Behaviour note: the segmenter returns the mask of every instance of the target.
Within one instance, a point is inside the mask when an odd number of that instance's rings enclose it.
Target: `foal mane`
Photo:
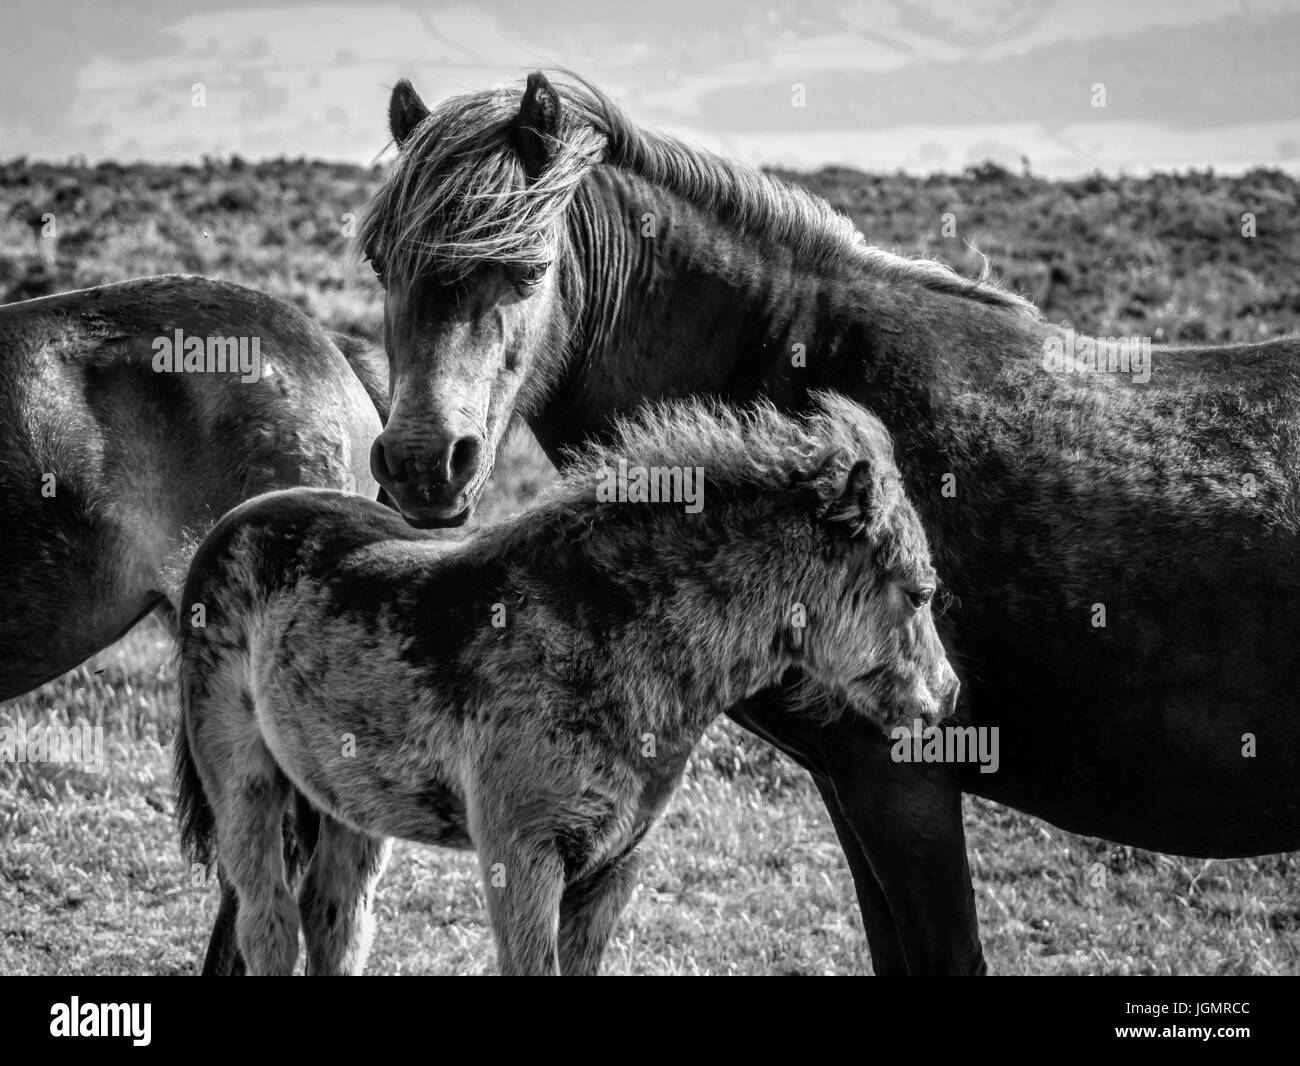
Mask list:
[[[401,146],[393,172],[370,203],[356,240],[365,252],[382,254],[386,270],[406,279],[428,270],[453,279],[465,276],[479,263],[492,263],[529,269],[545,267],[552,261],[562,219],[579,185],[593,167],[603,163],[623,169],[667,190],[747,234],[787,246],[814,265],[834,267],[852,261],[886,282],[911,282],[940,293],[960,296],[1036,318],[1039,312],[1029,300],[1001,288],[991,278],[987,261],[979,279],[969,280],[938,260],[904,257],[869,245],[850,220],[821,198],[776,177],[663,134],[642,129],[604,92],[577,74],[560,70],[555,86],[561,100],[559,135],[549,138],[550,160],[535,182],[529,184],[511,134],[522,96],[519,89],[475,91],[450,97],[437,105]]]
[[[837,511],[849,472],[858,461],[867,461],[871,471],[873,520],[864,530],[872,537],[892,524],[907,496],[894,459],[892,440],[884,426],[864,408],[837,392],[813,391],[807,414],[790,417],[765,399],[741,408],[699,398],[644,405],[634,415],[617,420],[607,441],[586,444],[576,451],[561,478],[515,520],[482,530],[474,537],[484,550],[506,556],[526,555],[529,545],[550,546],[576,532],[586,533],[617,512],[634,521],[653,521],[656,514],[682,512],[682,503],[612,503],[599,501],[595,488],[620,468],[702,468],[704,476],[704,507],[707,512],[710,499],[737,501],[794,494],[829,519],[860,518]]]
[[[708,483],[720,491],[780,492],[798,484],[825,481],[842,482],[855,461],[867,460],[874,470],[891,474],[902,492],[893,458],[892,441],[882,423],[857,403],[834,391],[813,391],[809,411],[802,417],[783,413],[767,398],[741,407],[715,400],[694,398],[648,404],[616,422],[608,441],[587,444],[577,450],[562,479],[572,495],[589,494],[589,486],[621,461],[632,467],[702,467]]]

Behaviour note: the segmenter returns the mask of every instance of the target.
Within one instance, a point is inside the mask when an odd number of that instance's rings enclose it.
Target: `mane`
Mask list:
[[[858,404],[833,391],[813,392],[811,411],[803,418],[782,413],[769,399],[739,407],[708,399],[688,399],[645,405],[634,415],[618,419],[607,442],[587,444],[576,452],[562,480],[578,491],[589,492],[590,484],[621,461],[630,466],[696,466],[704,468],[709,484],[722,491],[781,491],[796,483],[845,475],[856,460],[866,459],[876,468],[894,470],[891,439],[881,422]]]
[[[869,273],[891,282],[915,282],[930,290],[1016,310],[1027,317],[1039,318],[1039,311],[1028,299],[1004,289],[994,280],[986,257],[979,278],[967,279],[942,262],[924,257],[907,258],[869,245],[850,219],[823,199],[802,188],[666,134],[643,130],[608,96],[588,80],[570,71],[561,70],[556,85],[562,99],[562,112],[577,113],[579,124],[602,131],[607,143],[606,161],[631,171],[751,235],[788,246],[818,265],[834,266],[845,261],[856,261]]]
[[[705,500],[735,500],[795,494],[830,518],[841,518],[834,510],[853,464],[867,460],[873,473],[874,521],[861,531],[874,538],[892,523],[906,499],[902,478],[894,461],[892,440],[881,422],[855,402],[835,392],[814,392],[810,411],[800,418],[783,414],[767,399],[739,408],[715,400],[693,399],[650,404],[616,423],[607,442],[586,444],[576,451],[561,478],[515,520],[476,533],[476,539],[493,551],[512,556],[534,542],[551,544],[562,537],[592,528],[596,520],[616,509],[648,519],[666,510],[681,513],[681,503],[610,503],[598,501],[595,487],[620,467],[703,468]]]
[[[559,135],[551,140],[552,161],[533,185],[529,185],[510,133],[522,97],[519,89],[470,92],[449,98],[436,106],[404,143],[391,176],[371,202],[357,238],[362,248],[381,251],[387,268],[406,278],[429,270],[460,278],[481,262],[544,268],[554,257],[560,223],[582,179],[601,162],[638,175],[757,239],[780,243],[815,265],[836,267],[850,261],[885,281],[910,283],[1038,317],[1034,304],[994,283],[986,259],[979,279],[967,279],[936,259],[904,257],[869,245],[854,224],[825,200],[780,179],[666,135],[641,129],[601,90],[579,75],[560,70],[554,83],[561,100]]]
[[[401,146],[393,171],[370,202],[355,240],[366,253],[382,255],[386,271],[406,279],[429,271],[455,281],[485,263],[544,269],[553,259],[562,219],[581,181],[603,157],[606,141],[592,127],[570,123],[561,138],[552,142],[552,160],[536,181],[529,184],[510,131],[522,98],[518,91],[475,91],[448,98],[435,107]]]

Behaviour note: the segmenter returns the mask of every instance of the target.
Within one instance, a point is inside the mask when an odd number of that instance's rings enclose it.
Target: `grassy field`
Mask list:
[[[1162,341],[1249,340],[1300,330],[1300,184],[1281,173],[1258,171],[1233,180],[1206,174],[1055,183],[986,166],[955,177],[868,176],[838,169],[800,178],[850,213],[875,244],[941,256],[969,273],[979,269],[977,247],[1014,286],[1034,296],[1051,318],[1100,335],[1142,332]],[[181,974],[194,972],[215,907],[215,889],[194,884],[174,840],[168,754],[175,716],[169,641],[152,621],[74,672],[0,709],[0,724],[87,723],[103,729],[107,765],[101,774],[56,764],[0,764],[0,973]],[[0,302],[152,273],[189,270],[242,282],[295,302],[330,326],[377,339],[381,295],[348,253],[347,231],[377,179],[376,171],[291,160],[253,165],[234,160],[180,168],[0,164]],[[846,866],[817,797],[801,770],[724,721],[710,730],[669,810],[648,840],[645,874],[611,949],[607,968],[614,973],[870,973],[870,964]],[[995,972],[1039,974],[1300,973],[1300,909],[1291,857],[1206,862],[1166,857],[1075,836],[983,801],[967,799],[966,822],[985,948]],[[494,965],[474,863],[467,854],[399,845],[379,895],[379,930],[369,971],[377,973],[487,973]],[[552,475],[531,440],[512,440],[493,480],[483,517],[514,510]],[[1256,236],[1241,235],[1246,213],[1255,217]]]

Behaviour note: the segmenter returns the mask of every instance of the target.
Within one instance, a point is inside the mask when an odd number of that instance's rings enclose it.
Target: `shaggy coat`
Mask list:
[[[851,402],[827,395],[804,422],[762,405],[740,413],[693,404],[658,409],[620,427],[609,447],[588,449],[552,496],[514,521],[458,541],[410,530],[397,515],[367,501],[328,492],[276,492],[243,505],[223,519],[196,554],[184,595],[186,617],[201,607],[205,625],[185,629],[180,655],[183,731],[176,752],[183,839],[199,862],[215,856],[238,897],[238,940],[252,974],[292,972],[301,913],[311,974],[358,972],[367,953],[370,901],[391,837],[477,850],[502,973],[593,973],[634,882],[636,847],[668,798],[705,726],[726,708],[797,668],[807,677],[802,714],[846,713],[880,726],[940,718],[954,707],[958,684],[938,642],[928,605],[936,583],[923,530],[902,492],[887,438],[876,421]],[[692,514],[679,502],[600,502],[598,489],[611,469],[702,469],[703,508]],[[285,881],[279,825],[294,786],[326,815],[297,906]]]

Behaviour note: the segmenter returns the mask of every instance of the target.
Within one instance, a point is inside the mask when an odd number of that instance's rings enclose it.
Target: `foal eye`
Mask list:
[[[922,587],[908,590],[907,595],[914,608],[918,610],[930,603],[935,591],[935,587]]]
[[[381,280],[383,279],[384,269],[382,261],[376,256],[372,255],[367,255],[367,261],[369,262],[376,277]]]

